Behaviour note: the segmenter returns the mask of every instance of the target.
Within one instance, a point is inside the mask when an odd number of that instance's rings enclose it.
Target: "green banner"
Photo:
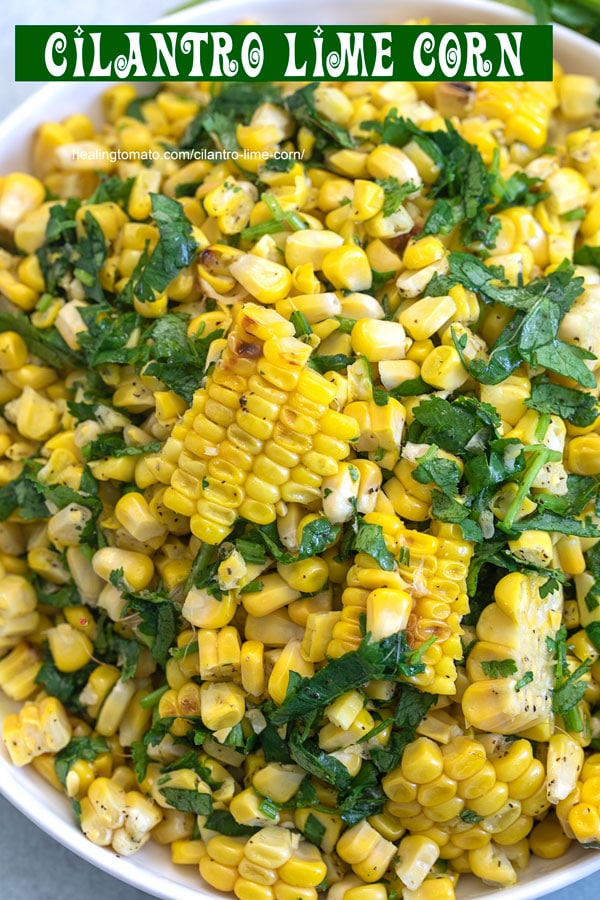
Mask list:
[[[199,80],[222,81],[377,80],[411,81],[510,80],[547,81],[552,79],[552,26],[325,26],[71,26],[15,26],[15,81],[116,81]]]

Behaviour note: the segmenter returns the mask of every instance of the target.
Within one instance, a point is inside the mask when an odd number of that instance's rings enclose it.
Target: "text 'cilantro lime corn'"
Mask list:
[[[169,846],[174,864],[194,866],[208,885],[246,900],[314,900],[325,891],[331,900],[452,899],[465,872],[498,886],[513,884],[531,856],[559,859],[574,841],[592,848],[600,839],[600,612],[598,366],[599,269],[597,80],[555,70],[553,82],[378,82],[224,86],[170,82],[144,99],[123,82],[103,94],[104,126],[78,113],[40,126],[33,139],[33,175],[11,172],[0,183],[0,686],[19,708],[4,724],[4,743],[16,766],[31,766],[68,799],[90,841],[126,856],[150,841]]]
[[[552,80],[552,31],[549,25],[491,26],[431,26],[411,25],[322,27],[316,23],[312,26],[245,25],[196,27],[190,26],[15,26],[16,80],[156,80],[160,79],[229,81],[342,80],[352,78],[384,80],[478,79]]]

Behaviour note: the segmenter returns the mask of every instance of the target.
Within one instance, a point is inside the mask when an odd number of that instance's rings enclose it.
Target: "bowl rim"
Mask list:
[[[145,865],[144,856],[118,857],[109,849],[92,844],[68,817],[68,801],[31,769],[18,769],[10,763],[5,748],[0,746],[0,793],[17,809],[45,833],[69,850],[109,875],[131,886],[163,900],[214,900],[218,893],[200,880],[196,886],[184,883]],[[502,900],[533,900],[567,886],[600,871],[600,853],[573,848],[564,859],[567,864],[535,876],[530,881],[522,881],[501,891]],[[49,110],[64,91],[75,87],[72,81],[45,84],[24,101],[0,123],[0,147],[13,140],[16,135],[31,134],[32,123],[40,109]],[[428,7],[453,10],[452,19],[458,14],[466,21],[501,22],[507,24],[528,24],[533,18],[523,11],[487,0],[482,9],[482,0],[433,0]],[[151,24],[201,24],[214,14],[229,22],[232,16],[240,14],[241,0],[208,0],[198,5],[163,17]],[[558,43],[566,42],[572,50],[585,56],[596,55],[600,69],[600,46],[560,25],[554,25],[554,35]],[[410,0],[379,0],[372,7],[401,13],[402,7],[410,4]],[[282,0],[257,0],[258,14],[265,9],[271,17],[281,8]],[[495,889],[477,882],[485,889],[479,893],[469,892],[468,900],[487,900]],[[105,90],[110,82],[82,82],[77,87],[88,88],[94,84],[96,96]],[[0,716],[17,705],[0,696]],[[153,844],[151,853],[165,858],[166,849]],[[173,867],[173,872],[183,873],[191,867]],[[567,860],[576,854],[574,862]]]

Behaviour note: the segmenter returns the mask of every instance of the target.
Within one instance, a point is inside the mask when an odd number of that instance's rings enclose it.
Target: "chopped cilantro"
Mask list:
[[[210,794],[192,790],[165,787],[158,790],[169,805],[175,809],[182,812],[189,812],[199,815],[208,816],[212,811],[212,799]]]
[[[384,217],[393,215],[399,208],[406,199],[419,190],[419,186],[410,181],[401,183],[394,176],[390,176],[384,179],[375,179],[375,183],[379,185],[383,188],[385,196],[382,212]]]
[[[514,659],[506,659],[500,660],[481,661],[481,669],[488,678],[493,679],[504,678],[516,674],[517,670],[517,667]]]
[[[192,263],[196,254],[197,244],[192,235],[192,225],[185,215],[183,207],[178,201],[161,194],[151,194],[152,217],[158,228],[159,239],[133,289],[136,297],[143,301],[155,301],[157,297],[181,270]]]
[[[69,770],[77,760],[81,759],[94,762],[99,754],[108,752],[108,745],[103,737],[92,737],[82,736],[80,737],[73,737],[66,746],[55,755],[54,760],[54,765],[55,773],[62,786],[66,788],[66,780]]]
[[[531,396],[524,401],[526,406],[542,413],[558,416],[569,421],[577,427],[586,427],[592,424],[600,413],[596,398],[591,394],[580,390],[549,382],[541,376],[532,380],[531,385]]]

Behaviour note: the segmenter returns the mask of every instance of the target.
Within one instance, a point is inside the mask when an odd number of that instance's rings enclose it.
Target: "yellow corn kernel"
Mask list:
[[[154,566],[152,560],[144,554],[138,552],[109,547],[97,550],[92,560],[92,565],[95,573],[105,581],[109,581],[111,573],[119,569],[123,569],[123,579],[129,590],[136,591],[142,590],[148,586],[154,574]]]
[[[456,304],[451,296],[440,296],[438,297],[425,297],[413,303],[401,313],[399,320],[411,337],[416,340],[425,340],[444,327],[452,318],[456,312]]]
[[[372,273],[366,253],[359,247],[355,245],[344,245],[329,251],[322,261],[323,276],[338,290],[362,291],[369,290],[372,283]]]

